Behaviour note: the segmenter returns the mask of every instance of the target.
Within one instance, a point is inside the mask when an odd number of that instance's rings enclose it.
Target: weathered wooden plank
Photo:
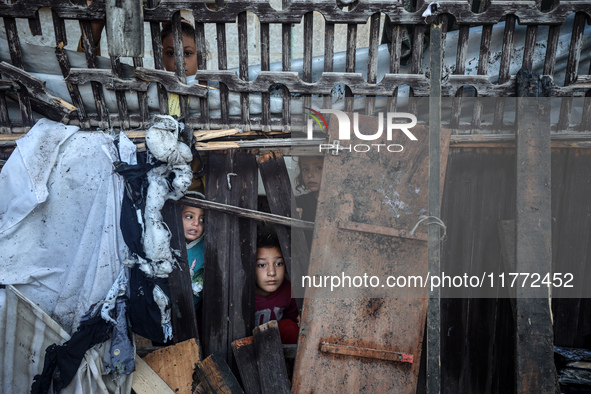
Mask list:
[[[291,393],[287,371],[285,360],[283,354],[282,344],[277,321],[273,320],[269,322],[254,328],[253,333],[256,358],[259,374],[261,393],[266,394],[287,394]]]
[[[547,43],[546,46],[546,50],[543,75],[553,75],[555,67],[556,61],[556,56],[558,45],[560,33],[561,25],[553,25],[549,26]]]
[[[208,210],[206,215],[205,234],[212,234],[205,237],[205,261],[208,262],[204,265],[203,314],[208,317],[204,320],[203,333],[203,343],[204,355],[219,353],[224,359],[228,359],[229,345],[228,341],[229,335],[228,320],[229,322],[230,276],[231,251],[230,247],[236,227],[236,221],[229,215],[213,210]],[[206,169],[206,187],[205,194],[210,201],[226,204],[230,203],[230,191],[228,187],[228,174],[233,172],[232,161],[232,155],[224,151],[215,151],[208,155],[208,165]]]
[[[223,357],[216,353],[215,353],[197,364],[197,374],[201,382],[209,394],[233,394],[244,393]]]
[[[539,272],[543,275],[552,271],[552,255],[550,246],[551,234],[551,195],[550,182],[551,166],[550,154],[549,101],[530,97],[540,97],[544,95],[538,88],[540,83],[538,77],[522,70],[518,75],[519,96],[529,96],[518,98],[517,106],[516,177],[517,181],[516,202],[516,271],[527,273]],[[516,383],[518,392],[530,392],[551,393],[555,391],[556,370],[553,359],[553,331],[548,300],[550,296],[550,288],[534,288],[518,286],[516,290]]]
[[[136,363],[136,368],[133,374],[133,379],[132,388],[136,393],[151,394],[172,394],[174,393],[162,378],[154,371],[150,367],[146,362],[136,355],[135,361]]]
[[[197,52],[198,60],[198,70],[206,70],[207,66],[207,60],[205,55],[207,51],[205,36],[205,27],[203,22],[196,21],[195,26],[195,35]],[[201,122],[203,124],[205,129],[209,129],[208,122],[209,124],[209,107],[207,98],[199,98]],[[198,83],[206,85],[207,81],[201,79]]]
[[[232,342],[232,347],[234,355],[240,375],[243,387],[246,394],[256,394],[261,393],[258,368],[256,358],[254,343],[254,338],[252,336],[237,340]]]
[[[569,53],[566,66],[564,86],[569,85],[577,80],[578,68],[581,54],[582,42],[586,21],[586,16],[582,13],[576,13],[573,25],[573,30],[571,36],[571,40],[569,48]]]
[[[200,348],[198,342],[194,339],[190,339],[179,343],[156,350],[146,355],[143,359],[166,383],[175,393],[182,394],[192,394],[193,378],[193,374],[197,364],[200,360]]]
[[[369,41],[368,56],[368,61],[367,82],[375,85],[377,78],[377,71],[378,59],[377,54],[379,42],[380,18],[380,14],[375,14],[371,16],[370,25]],[[366,100],[366,115],[373,115],[375,111],[375,101],[374,96],[368,96]]]
[[[227,45],[225,23],[216,23],[218,58],[218,70],[227,70]],[[227,85],[220,83],[220,104],[221,120],[222,124],[229,124],[229,88]]]
[[[39,18],[39,14],[38,9],[33,17],[28,18],[28,22],[31,34],[34,36],[43,35],[42,30],[41,23]]]
[[[5,62],[0,62],[0,73],[6,76],[19,84],[18,94],[21,107],[29,103],[30,118],[28,122],[24,122],[24,126],[32,126],[34,123],[32,117],[31,103],[37,112],[50,119],[60,121],[65,117],[70,115],[78,109],[66,101],[60,98],[50,95],[45,87],[45,81],[38,78],[17,67]],[[23,103],[22,97],[26,95],[26,99]]]
[[[167,71],[150,69],[151,68],[136,68],[135,72],[135,76],[143,80],[157,82],[164,86],[169,93],[173,93],[181,95],[189,95],[202,97],[206,97],[207,93],[210,88],[197,84],[187,85],[184,83],[179,81],[175,73]],[[76,68],[76,73],[82,77],[83,73]],[[93,78],[89,76],[83,76],[89,78]]]
[[[534,25],[528,25],[526,30],[526,34],[524,46],[524,55],[522,63],[522,68],[530,69],[531,71],[533,64],[533,57],[536,44],[536,38],[538,27]]]
[[[169,200],[164,206],[162,210],[163,220],[171,231],[171,239],[170,244],[172,249],[178,251],[177,267],[169,274],[168,281],[170,287],[172,310],[173,342],[177,343],[194,338],[199,339],[196,320],[191,283],[190,271],[188,263],[182,218],[182,206]]]
[[[247,218],[234,218],[236,222],[236,229],[230,244],[231,252],[230,256],[229,309],[229,330],[228,347],[229,351],[233,341],[250,335],[254,326],[255,304],[254,298],[256,282],[256,245],[257,239],[256,222]],[[258,173],[255,155],[246,150],[240,150],[232,153],[233,157],[233,172],[236,176],[227,176],[231,190],[230,203],[234,206],[245,209],[256,210],[258,202]]]

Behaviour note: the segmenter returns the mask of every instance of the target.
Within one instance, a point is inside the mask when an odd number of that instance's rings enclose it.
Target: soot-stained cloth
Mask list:
[[[17,148],[7,161],[0,174],[0,277],[0,283],[10,284],[52,317],[67,332],[72,333],[89,307],[103,299],[120,272],[123,260],[128,253],[119,228],[119,219],[123,189],[123,179],[113,172],[113,162],[122,159],[115,146],[113,137],[101,131],[81,131],[77,128],[42,118],[27,134],[17,141]]]

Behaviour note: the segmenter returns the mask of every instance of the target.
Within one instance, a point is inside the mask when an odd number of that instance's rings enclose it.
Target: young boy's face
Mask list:
[[[190,37],[189,35],[183,34],[183,49],[185,64],[185,72],[186,76],[196,75],[197,70],[197,54],[195,41],[194,37]],[[164,66],[167,71],[175,71],[176,69],[173,40],[173,34],[171,33],[162,40],[163,50],[163,58]]]
[[[279,247],[263,247],[257,248],[256,263],[256,285],[255,293],[264,297],[267,297],[277,290],[283,282],[285,274],[285,265],[281,251]]]
[[[322,173],[323,167],[323,159],[316,157],[301,157],[300,160],[300,169],[302,177],[304,184],[309,190],[317,195],[319,191],[321,184]]]
[[[185,237],[188,242],[195,240],[202,236],[204,231],[204,210],[202,209],[189,206],[184,206],[182,212],[184,232]]]

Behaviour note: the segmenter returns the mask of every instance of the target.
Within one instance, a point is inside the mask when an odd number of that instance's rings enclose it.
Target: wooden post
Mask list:
[[[549,99],[543,98],[543,84],[539,77],[528,70],[522,70],[517,75],[517,157],[516,172],[517,178],[516,209],[516,272],[523,274],[539,273],[542,277],[552,271],[551,236],[551,167]],[[517,392],[555,393],[556,370],[553,359],[553,331],[549,304],[550,288],[543,286],[536,288],[530,287],[531,280],[522,286],[523,282],[518,283],[516,289],[516,382]]]
[[[251,336],[232,342],[232,348],[243,385],[246,394],[256,394],[261,393],[261,387],[260,389],[258,366],[257,368],[255,349],[252,335]]]
[[[241,388],[235,377],[232,373],[228,365],[223,358],[218,353],[214,353],[203,361],[198,363],[196,371],[200,381],[203,385],[208,393],[213,394],[234,394],[243,393]]]

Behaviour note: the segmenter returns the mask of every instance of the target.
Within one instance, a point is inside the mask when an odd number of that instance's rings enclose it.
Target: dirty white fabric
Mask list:
[[[43,119],[17,142],[17,147],[0,173],[0,271],[0,284],[11,284],[52,317],[62,327],[71,334],[75,330],[81,317],[92,304],[103,299],[120,272],[121,262],[127,250],[119,229],[119,220],[123,186],[122,180],[113,171],[113,162],[119,159],[111,136],[101,132],[77,132],[78,128]]]

